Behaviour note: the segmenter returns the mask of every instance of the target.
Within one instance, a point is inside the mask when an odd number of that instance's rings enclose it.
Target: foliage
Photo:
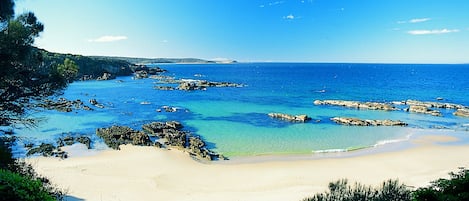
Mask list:
[[[66,82],[72,82],[76,77],[78,73],[79,69],[78,65],[72,60],[68,58],[65,58],[64,63],[58,65],[56,70],[60,77],[63,77]]]
[[[48,179],[40,176],[35,172],[32,166],[18,159],[13,158],[11,151],[11,145],[15,142],[16,138],[14,137],[0,137],[0,201],[5,200],[62,200],[65,193],[52,185]]]
[[[464,168],[460,168],[460,171],[456,173],[452,172],[449,174],[451,179],[439,179],[435,181],[428,187],[422,188],[417,189],[414,193],[414,199],[420,201],[450,201],[469,200],[469,169]]]
[[[34,179],[29,178],[7,170],[0,169],[0,200],[21,200],[28,201],[45,200],[43,201],[51,200],[55,200],[47,191],[43,186],[41,181]]]
[[[18,123],[35,123],[31,120],[26,120],[23,116],[25,108],[29,107],[32,99],[39,99],[53,94],[58,90],[64,87],[64,83],[53,76],[52,67],[42,65],[42,56],[38,50],[32,47],[35,38],[42,32],[44,28],[43,24],[39,22],[34,14],[30,12],[22,14],[13,19],[13,10],[14,2],[11,0],[2,0],[0,12],[2,27],[0,34],[0,126],[6,126]]]
[[[62,64],[67,59],[72,60],[79,67],[79,71],[77,73],[78,78],[87,75],[91,76],[96,79],[98,76],[102,76],[104,72],[110,73],[117,76],[123,76],[130,75],[132,72],[130,68],[132,64],[126,61],[104,57],[91,57],[78,55],[68,54],[62,54],[49,52],[45,50],[38,49],[43,59],[43,65],[48,66],[56,66]]]
[[[404,201],[411,200],[411,192],[405,185],[401,184],[396,180],[390,180],[386,181],[378,188],[374,188],[370,186],[365,186],[356,182],[354,186],[349,185],[347,179],[343,179],[335,182],[330,182],[328,191],[323,193],[317,194],[312,197],[304,199],[304,201]]]

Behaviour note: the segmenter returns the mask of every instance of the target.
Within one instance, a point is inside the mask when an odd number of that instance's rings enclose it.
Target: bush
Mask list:
[[[10,147],[16,138],[0,137],[0,201],[27,200],[62,200],[65,193],[54,186],[51,183],[48,179],[40,176],[35,172],[32,166],[18,159],[13,158]]]
[[[448,175],[450,175],[450,179],[439,179],[433,182],[429,187],[421,188],[417,189],[414,193],[414,199],[420,201],[452,201],[469,200],[469,170],[465,168],[460,168],[460,171],[457,173],[452,172]]]
[[[317,194],[312,197],[304,199],[304,201],[404,201],[411,200],[411,192],[405,185],[401,184],[396,180],[389,180],[384,182],[379,188],[375,188],[357,183],[353,186],[349,185],[347,179],[344,179],[329,183],[329,190],[323,193]]]
[[[10,201],[13,200],[36,201],[37,200],[49,201],[56,200],[49,193],[45,187],[44,187],[42,182],[37,179],[32,179],[10,171],[8,170],[4,170],[0,169],[0,200]]]

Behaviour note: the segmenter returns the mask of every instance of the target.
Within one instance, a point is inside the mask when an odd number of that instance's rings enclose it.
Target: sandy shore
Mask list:
[[[239,201],[252,200],[272,200],[297,201],[316,192],[321,192],[326,189],[328,182],[342,178],[347,178],[351,181],[357,181],[367,184],[376,185],[389,178],[397,178],[406,184],[412,186],[423,186],[440,177],[447,177],[448,171],[457,171],[457,167],[469,167],[469,145],[448,146],[434,143],[439,142],[458,140],[452,137],[436,136],[427,136],[413,141],[417,146],[401,151],[378,153],[354,157],[317,159],[313,160],[281,161],[270,161],[257,163],[229,164],[203,164],[190,159],[187,154],[174,150],[164,150],[148,147],[123,146],[121,151],[105,151],[91,156],[81,157],[74,157],[64,160],[40,157],[28,159],[36,168],[39,173],[48,177],[55,183],[69,191],[70,200],[108,201],[121,200],[202,200],[206,201],[215,200],[235,200]]]

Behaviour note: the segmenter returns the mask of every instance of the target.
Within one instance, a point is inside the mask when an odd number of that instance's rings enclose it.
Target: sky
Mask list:
[[[469,0],[17,0],[15,10],[17,14],[32,11],[45,26],[44,32],[36,40],[35,45],[53,52],[89,55],[158,58],[174,58],[231,59],[247,62],[342,62],[365,63],[469,63]]]

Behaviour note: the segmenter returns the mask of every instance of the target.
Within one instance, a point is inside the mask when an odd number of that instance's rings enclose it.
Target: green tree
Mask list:
[[[35,15],[31,12],[25,13],[13,18],[13,8],[14,4],[13,0],[0,0],[0,21],[1,25],[0,34],[0,126],[6,126],[18,123],[34,123],[33,120],[24,118],[25,109],[33,105],[31,100],[37,100],[53,94],[58,90],[64,87],[65,85],[52,67],[42,65],[42,55],[38,50],[32,46],[36,37],[42,32],[44,28],[43,24],[38,21]]]
[[[461,168],[458,173],[450,172],[450,179],[440,179],[433,181],[431,185],[427,187],[417,189],[414,193],[414,199],[417,201],[454,201],[469,200],[469,169]]]
[[[72,60],[68,58],[66,58],[63,64],[59,64],[57,67],[57,72],[60,76],[64,78],[66,82],[72,82],[76,77],[78,73],[79,69],[78,65]]]

